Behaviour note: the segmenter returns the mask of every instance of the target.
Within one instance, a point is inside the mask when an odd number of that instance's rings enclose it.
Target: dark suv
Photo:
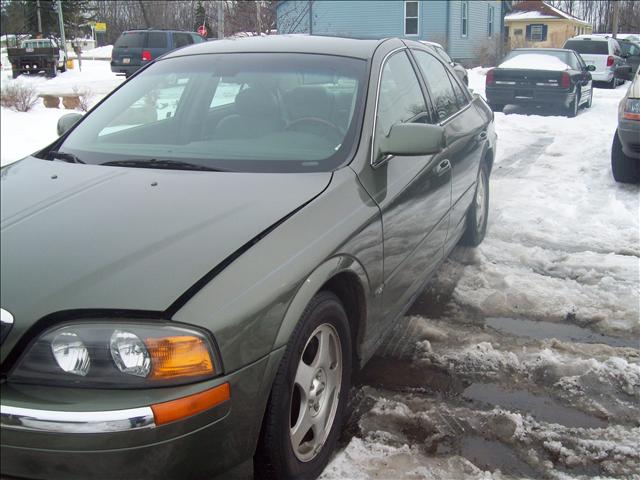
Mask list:
[[[114,45],[111,62],[111,70],[117,74],[124,74],[127,78],[152,60],[169,51],[185,46],[206,41],[200,35],[194,32],[165,30],[133,30],[123,32]]]

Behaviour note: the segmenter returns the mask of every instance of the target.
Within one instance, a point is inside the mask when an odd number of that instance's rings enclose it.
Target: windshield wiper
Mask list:
[[[118,166],[138,168],[176,169],[187,170],[210,171],[223,171],[223,170],[196,164],[175,160],[156,159],[146,160],[139,160],[131,159],[129,160],[120,160],[110,161],[100,164],[106,166]]]
[[[86,163],[73,154],[53,150],[48,152],[47,156],[49,160],[59,159],[69,163],[87,164]]]

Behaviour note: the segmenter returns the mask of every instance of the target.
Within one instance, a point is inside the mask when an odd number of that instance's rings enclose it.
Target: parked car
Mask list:
[[[619,44],[621,48],[622,56],[625,60],[625,64],[632,66],[632,71],[635,72],[639,70],[640,64],[640,42],[636,41],[626,40],[618,40]]]
[[[620,84],[624,84],[624,80],[615,77],[614,73],[617,66],[625,64],[618,41],[609,37],[602,37],[594,35],[581,35],[572,38],[566,41],[563,48],[573,50],[580,54],[585,63],[596,67],[592,74],[593,81],[606,83],[609,88],[614,88]]]
[[[638,70],[632,71],[630,66],[618,67],[618,74],[623,78],[633,80],[626,94],[619,103],[618,116],[618,127],[614,136],[611,155],[612,171],[614,179],[619,182],[632,183],[640,183],[640,74]]]
[[[58,71],[66,72],[66,57],[64,52],[59,46],[56,38],[30,38],[20,41],[19,46],[7,48],[7,55],[12,67],[12,74],[13,78],[17,78],[21,74],[34,74],[43,73],[49,77],[53,77],[57,76]]]
[[[181,47],[206,41],[200,35],[194,32],[167,30],[150,30],[133,30],[123,32],[116,41],[112,50],[111,71],[117,74],[123,74],[128,77],[153,60],[168,52]]]
[[[498,67],[488,71],[486,78],[486,93],[489,104],[494,111],[502,111],[506,104],[546,106],[553,107],[562,105],[568,117],[575,117],[580,107],[591,108],[593,96],[591,73],[596,67],[585,65],[581,57],[573,51],[564,49],[532,48],[513,49]]]
[[[465,86],[468,86],[468,74],[466,69],[460,64],[451,59],[451,58],[443,47],[439,43],[427,41],[419,41],[422,43],[434,47],[436,52],[442,60],[451,66],[460,79],[464,82]]]
[[[48,148],[2,169],[1,210],[2,396],[2,474],[26,478],[204,478],[255,461],[257,471],[280,478],[313,478],[323,471],[340,433],[353,368],[362,367],[458,242],[477,246],[485,235],[489,210],[489,178],[497,145],[492,112],[481,96],[471,95],[432,47],[401,39],[361,40],[314,36],[273,36],[207,42],[169,53],[126,82],[79,121],[77,113],[62,119],[62,136]]]

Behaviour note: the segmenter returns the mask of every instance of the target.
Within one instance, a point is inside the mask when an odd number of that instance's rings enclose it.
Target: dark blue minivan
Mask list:
[[[195,32],[167,30],[151,30],[132,30],[123,32],[116,42],[113,48],[111,62],[111,71],[117,74],[124,74],[127,78],[152,60],[172,50],[185,46],[207,41]]]

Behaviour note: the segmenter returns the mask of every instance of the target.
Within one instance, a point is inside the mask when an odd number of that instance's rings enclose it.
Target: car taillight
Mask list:
[[[609,67],[614,65],[614,57],[612,56],[608,56],[607,59],[607,66]]]
[[[494,83],[494,70],[492,69],[493,70],[489,70],[486,75],[486,84],[487,86],[495,84]]]
[[[141,59],[143,61],[150,61],[152,58],[151,52],[147,50],[143,50],[142,52]]]
[[[568,73],[567,72],[563,72],[562,74],[561,87],[564,88],[570,88],[570,77]]]

